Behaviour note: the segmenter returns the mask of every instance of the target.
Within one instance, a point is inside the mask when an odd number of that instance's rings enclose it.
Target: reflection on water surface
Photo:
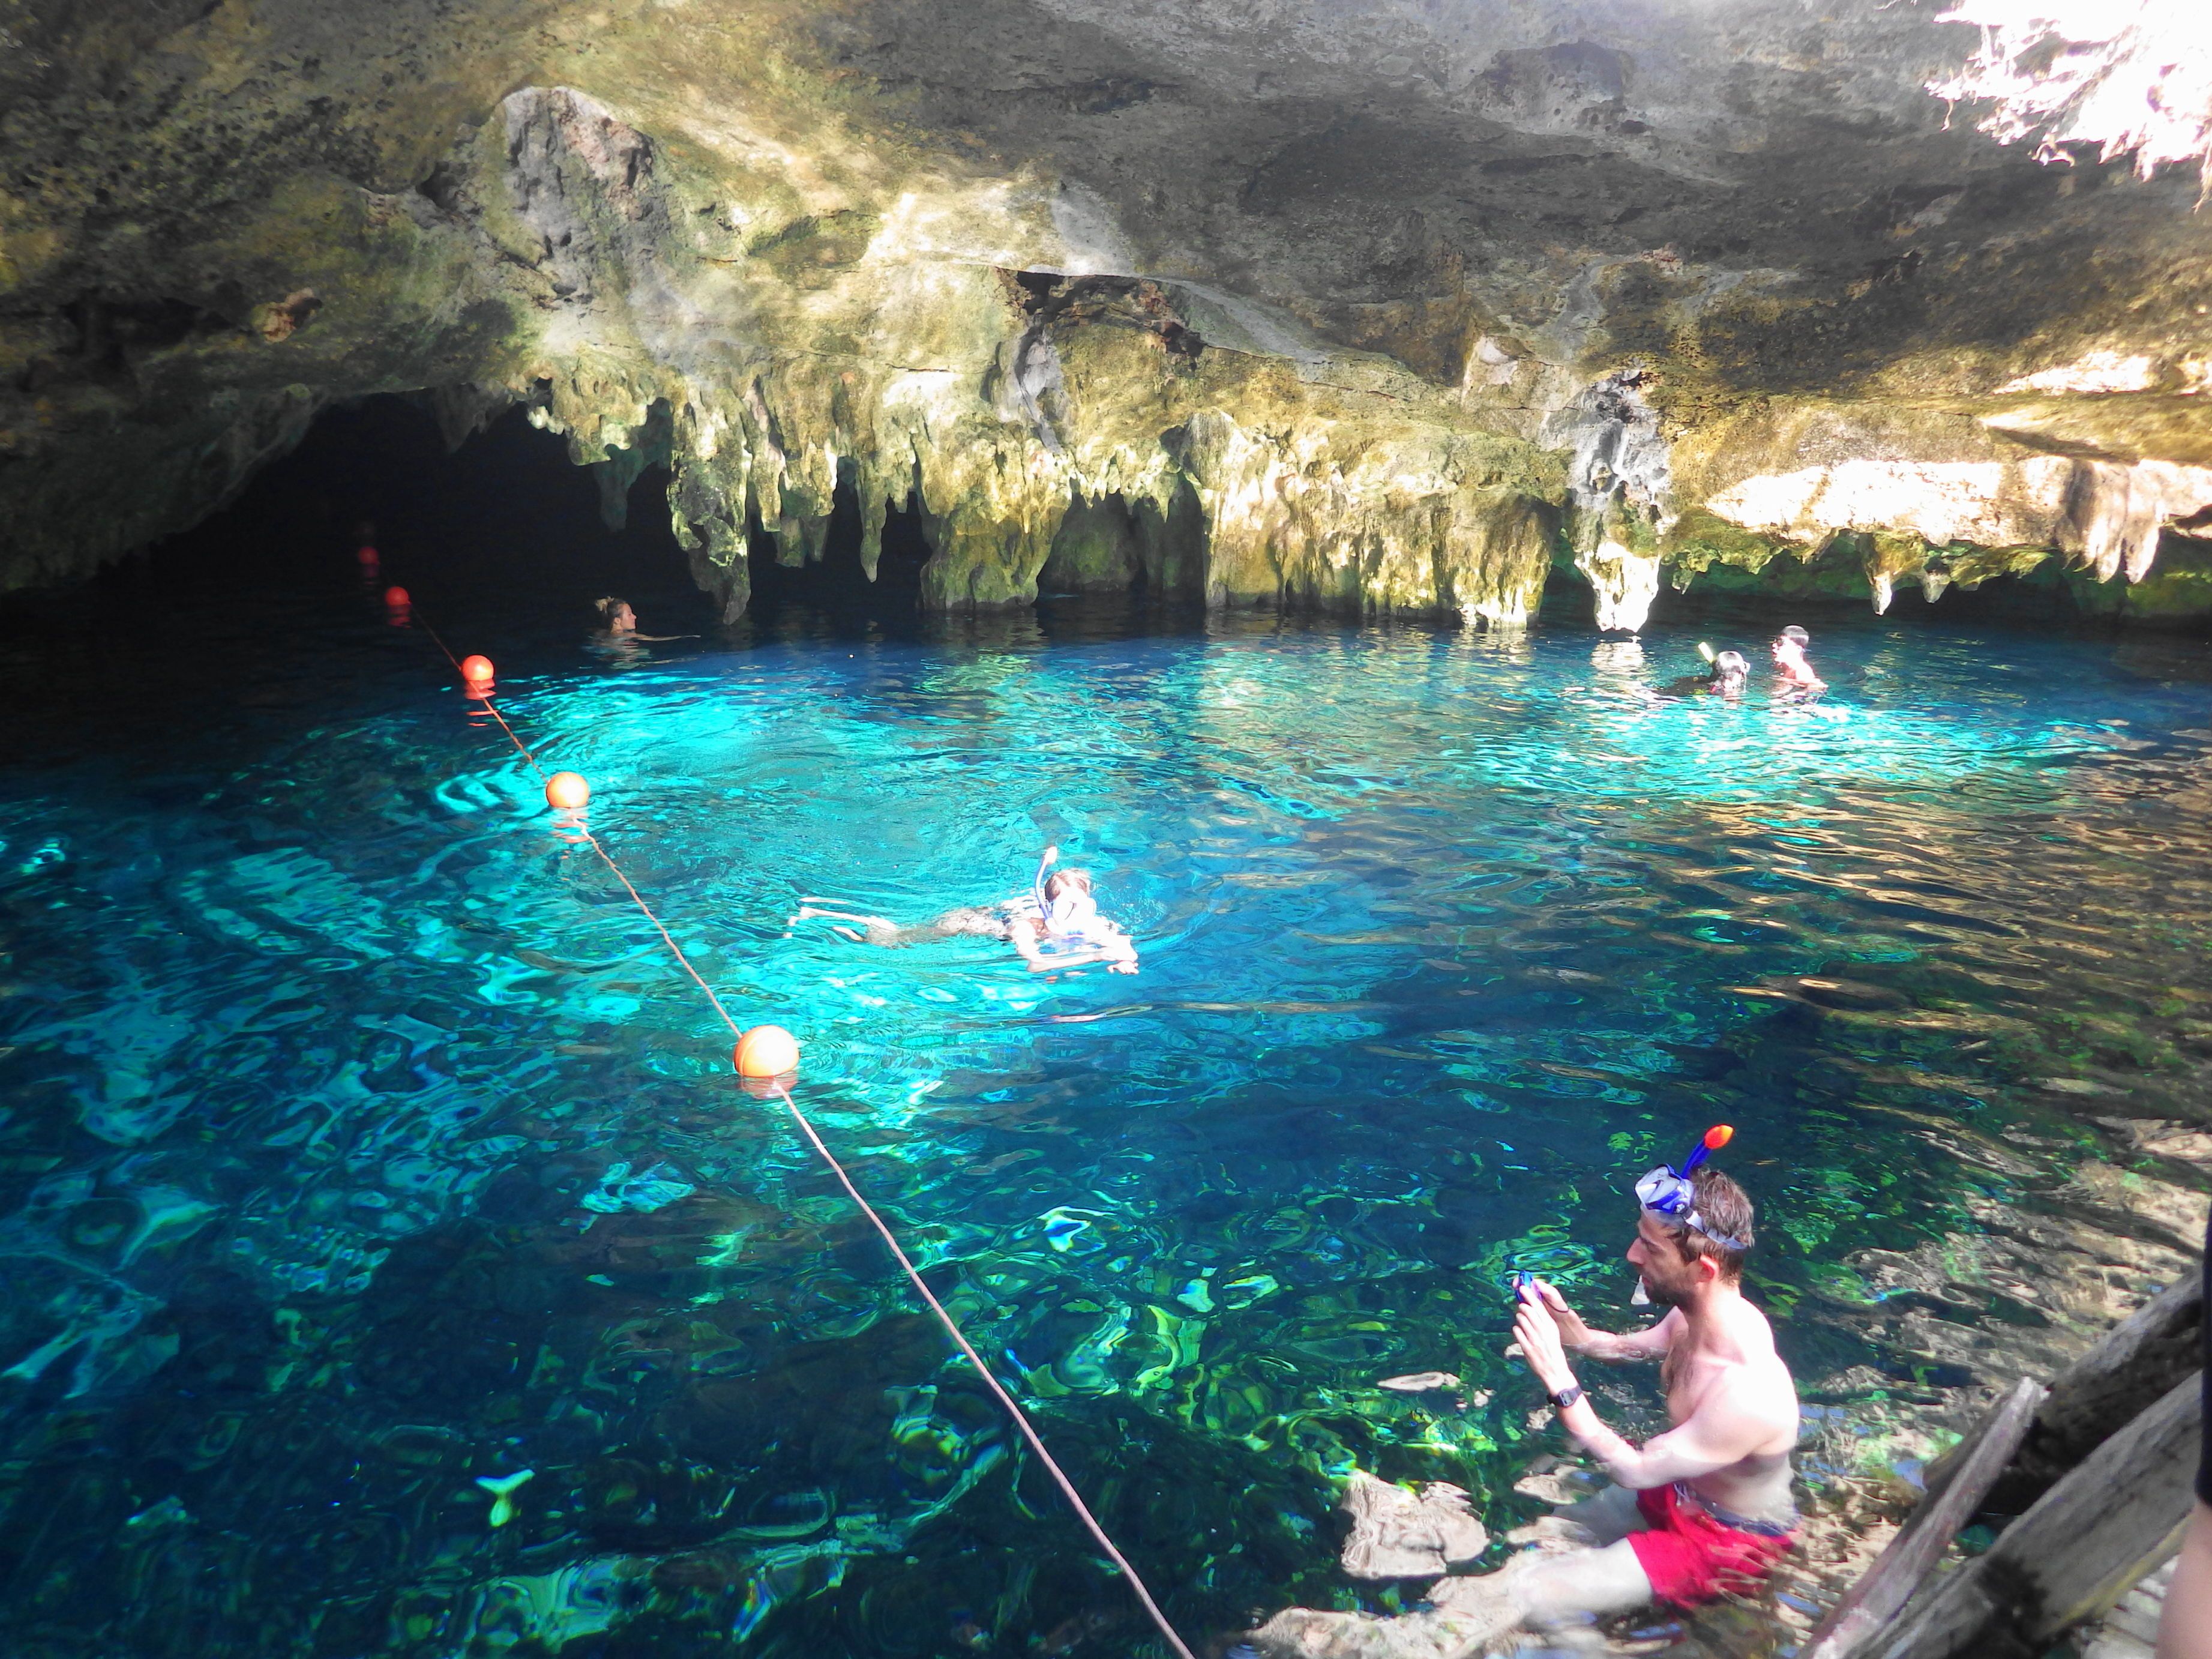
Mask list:
[[[443,618],[458,647],[493,653],[503,702],[554,763],[593,780],[592,819],[741,1017],[787,1023],[809,1042],[802,1097],[1188,1630],[1223,1634],[1285,1599],[1337,1600],[1330,1480],[1357,1466],[1468,1486],[1497,1527],[1522,1517],[1535,1384],[1503,1360],[1505,1275],[1540,1267],[1608,1316],[1627,1296],[1628,1183],[1717,1120],[1740,1126],[1728,1163],[1764,1206],[1757,1283],[1809,1399],[1861,1424],[1977,1385],[2092,1316],[2069,1285],[2135,1293],[2175,1261],[2172,1217],[2100,1234],[2130,1182],[2176,1170],[2137,1145],[2197,1117],[2212,1018],[2206,651],[1857,624],[1815,642],[1834,694],[1816,708],[1650,701],[1692,643],[1230,623],[1149,635],[1070,615],[900,639],[791,626],[595,658],[569,623],[459,598]],[[534,780],[419,638],[313,595],[88,664],[67,640],[12,641],[0,853],[0,1193],[11,1292],[0,1328],[10,1644],[36,1654],[1116,1654],[1150,1651],[1127,1601],[778,1112],[730,1086],[726,1033],[587,849],[551,835]],[[880,952],[787,921],[804,895],[907,921],[1014,891],[1051,839],[1143,946],[1143,975],[1041,979],[975,939]],[[1607,1414],[1632,1429],[1655,1420],[1646,1380],[1604,1377]],[[1392,1395],[1377,1379],[1433,1368],[1465,1379],[1456,1395]],[[1996,1248],[2013,1231],[2068,1258],[2040,1283]]]

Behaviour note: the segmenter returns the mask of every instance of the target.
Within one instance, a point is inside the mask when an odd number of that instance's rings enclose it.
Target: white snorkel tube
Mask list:
[[[1055,844],[1048,846],[1043,851],[1033,880],[1033,896],[1041,919],[1046,915],[1048,908],[1045,890],[1045,878],[1047,870],[1059,859],[1059,849]]]

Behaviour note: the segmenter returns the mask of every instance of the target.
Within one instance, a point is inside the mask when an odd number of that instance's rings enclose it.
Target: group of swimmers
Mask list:
[[[910,925],[805,900],[787,924],[828,919],[836,933],[855,942],[889,949],[954,937],[984,938],[1012,945],[1031,972],[1049,973],[1097,963],[1121,975],[1138,972],[1139,955],[1127,931],[1099,912],[1091,872],[1079,869],[1050,870],[1060,856],[1056,846],[1046,848],[1030,891],[986,907],[958,906],[926,922]],[[1781,697],[1811,702],[1827,688],[1808,660],[1809,633],[1800,625],[1785,626],[1770,645]],[[1742,653],[1733,649],[1715,653],[1701,644],[1710,665],[1707,672],[1672,682],[1658,696],[1713,695],[1735,699],[1744,694],[1749,665]],[[613,638],[640,638],[629,606],[617,599],[599,601]]]
[[[1514,1540],[1528,1547],[1497,1573],[1460,1577],[1448,1548],[1437,1554],[1423,1608],[1395,1616],[1291,1607],[1251,1632],[1236,1652],[1259,1659],[1459,1659],[1518,1629],[1554,1629],[1656,1603],[1684,1610],[1754,1588],[1795,1543],[1799,1523],[1792,1494],[1791,1457],[1800,1427],[1796,1389],[1765,1319],[1742,1295],[1742,1266],[1753,1242],[1754,1205],[1740,1186],[1705,1163],[1734,1133],[1717,1126],[1678,1167],[1662,1164],[1636,1183],[1639,1225],[1625,1254],[1638,1274],[1640,1296],[1668,1310],[1658,1323],[1626,1335],[1589,1326],[1550,1283],[1517,1276],[1513,1296],[1516,1348],[1539,1381],[1565,1435],[1615,1483]],[[1114,973],[1135,974],[1139,957],[1128,933],[1100,912],[1089,872],[1058,866],[1059,848],[1045,848],[1027,892],[988,906],[963,906],[912,927],[807,898],[790,922],[822,919],[853,942],[889,948],[933,939],[977,936],[1011,945],[1033,972],[1102,964]],[[1670,1426],[1638,1446],[1607,1427],[1595,1411],[1573,1366],[1574,1358],[1599,1362],[1658,1361]],[[1370,1516],[1358,1510],[1346,1567],[1364,1577],[1423,1571],[1420,1539],[1441,1492],[1444,1510],[1465,1498],[1449,1486],[1401,1503],[1421,1511],[1384,1568],[1360,1536]],[[1826,689],[1809,662],[1808,631],[1792,624],[1771,641],[1778,696],[1806,702]],[[1742,696],[1750,672],[1742,653],[1705,649],[1710,672],[1667,687],[1667,695]],[[612,638],[639,638],[629,607],[613,599],[600,602]],[[1395,1380],[1390,1386],[1457,1382],[1437,1375]]]
[[[1809,635],[1803,627],[1793,624],[1784,628],[1771,644],[1771,653],[1778,681],[1778,694],[1795,701],[1811,701],[1827,688],[1808,661]],[[1710,665],[1705,674],[1687,676],[1669,684],[1658,695],[1664,696],[1711,695],[1734,699],[1741,696],[1747,686],[1751,666],[1743,653],[1731,649],[1716,653],[1702,643],[1699,648]]]
[[[1367,1534],[1381,1509],[1346,1500],[1356,1520],[1343,1554],[1346,1571],[1365,1577],[1436,1575],[1409,1612],[1391,1615],[1291,1607],[1276,1614],[1231,1651],[1238,1659],[1462,1659],[1522,1630],[1552,1631],[1657,1604],[1682,1611],[1755,1590],[1798,1538],[1791,1456],[1800,1432],[1796,1388],[1765,1316],[1742,1295],[1742,1266],[1753,1243],[1756,1208],[1742,1188],[1705,1163],[1734,1133],[1717,1126],[1678,1168],[1662,1164],[1636,1183],[1639,1224],[1625,1254],[1638,1274],[1639,1297],[1668,1310],[1657,1324],[1626,1334],[1603,1333],[1585,1323],[1552,1284],[1517,1274],[1513,1296],[1516,1348],[1545,1390],[1565,1437],[1613,1480],[1598,1493],[1512,1535],[1522,1548],[1500,1571],[1474,1576],[1449,1572],[1461,1561],[1439,1542],[1452,1534],[1466,1497],[1451,1486],[1431,1486],[1419,1501],[1396,1492],[1401,1530],[1384,1564]],[[1111,972],[1135,974],[1139,956],[1127,932],[1100,913],[1088,871],[1057,868],[1059,849],[1045,848],[1028,892],[988,907],[958,907],[916,927],[805,901],[791,922],[821,917],[852,941],[890,948],[933,939],[978,936],[1012,945],[1033,972],[1102,963]],[[2212,1658],[2212,1446],[2197,1480],[2197,1507],[2166,1610],[2160,1659]],[[1573,1358],[1603,1363],[1658,1361],[1669,1427],[1638,1446],[1601,1420],[1573,1367]],[[1809,702],[1827,688],[1809,663],[1808,631],[1791,624],[1770,646],[1780,698]],[[1750,671],[1743,653],[1701,647],[1709,672],[1669,684],[1662,695],[1742,696]],[[611,642],[644,639],[627,603],[601,599]],[[1456,1383],[1441,1373],[1385,1384]]]

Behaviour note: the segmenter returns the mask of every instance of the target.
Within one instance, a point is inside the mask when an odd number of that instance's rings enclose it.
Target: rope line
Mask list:
[[[1087,1530],[1126,1579],[1140,1604],[1178,1659],[1195,1659],[1136,1571],[1103,1527],[1048,1449],[1024,1411],[992,1371],[949,1311],[933,1294],[882,1216],[865,1198],[780,1078],[773,1085],[803,1134],[877,1232],[922,1300],[1013,1422]],[[732,1033],[742,1039],[741,1027],[611,854],[579,817],[574,825],[613,874]],[[478,694],[483,703],[541,780],[548,776],[534,753],[495,705],[490,691]],[[416,605],[412,615],[459,674],[461,664]]]
[[[1047,1447],[1027,1416],[970,1344],[958,1325],[930,1290],[885,1223],[853,1183],[848,1174],[821,1139],[811,1123],[799,1109],[780,1080],[775,1087],[805,1136],[836,1176],[855,1203],[873,1225],[917,1291],[988,1387],[1006,1411],[1089,1531],[1124,1576],[1148,1614],[1181,1659],[1194,1659],[1135,1570],[1103,1528]]]

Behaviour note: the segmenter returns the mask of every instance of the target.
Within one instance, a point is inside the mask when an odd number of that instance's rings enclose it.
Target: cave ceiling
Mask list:
[[[2183,133],[2133,149],[1964,90],[1977,53],[2024,85],[2096,55],[2057,35],[2019,45],[1911,0],[1500,3],[1496,0],[880,0],[0,1],[0,588],[66,580],[206,515],[331,404],[383,391],[420,397],[455,439],[517,402],[599,472],[611,514],[647,465],[671,468],[670,513],[702,584],[741,610],[749,530],[793,562],[818,556],[840,486],[867,507],[870,568],[884,503],[917,505],[933,549],[924,591],[944,607],[1025,603],[1046,565],[1108,586],[1138,570],[1222,604],[1305,602],[1524,621],[1555,562],[1582,569],[1609,625],[1637,627],[1661,582],[1839,557],[1878,604],[1911,580],[1933,594],[2051,558],[2149,594],[2176,538],[2212,510],[2212,216]],[[1204,548],[1181,552],[1174,525],[1196,513]]]

